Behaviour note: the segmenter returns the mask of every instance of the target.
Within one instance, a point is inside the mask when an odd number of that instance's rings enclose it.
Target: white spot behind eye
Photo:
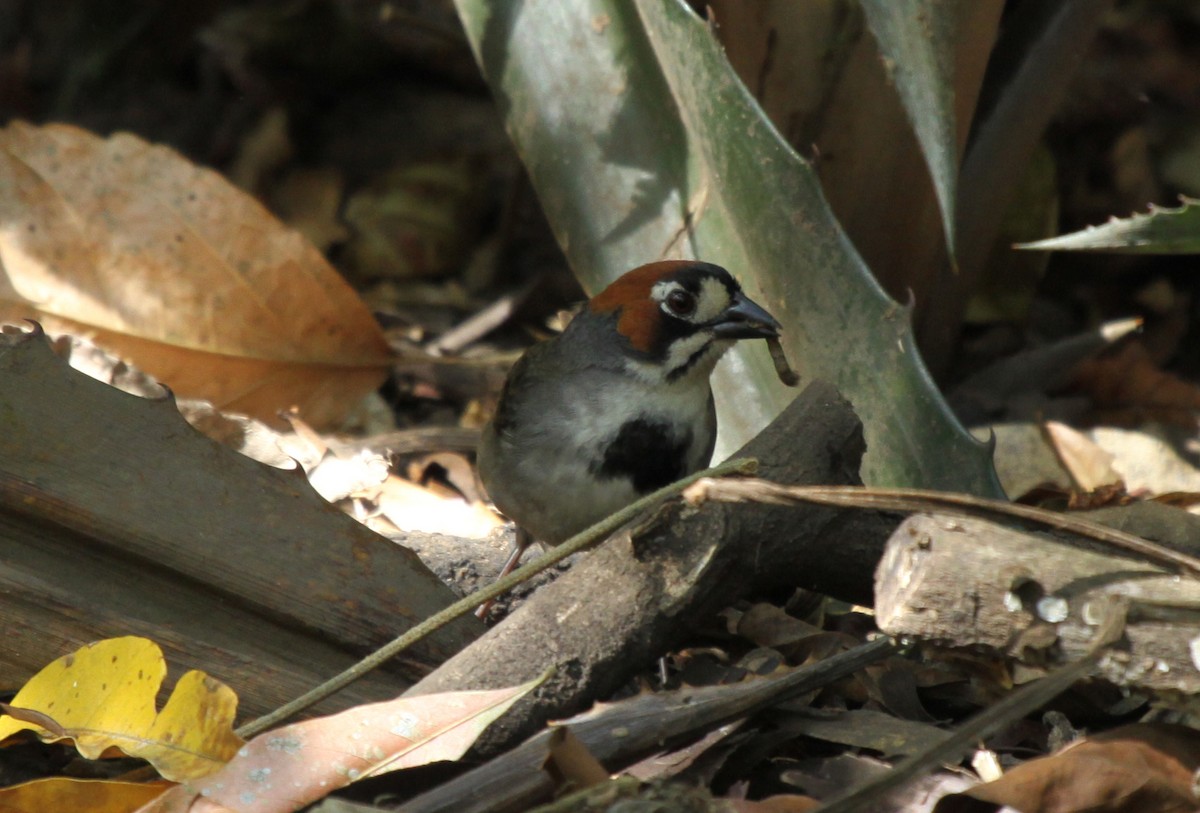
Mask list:
[[[728,290],[722,281],[714,277],[703,277],[701,283],[701,288],[697,310],[695,314],[695,321],[702,323],[712,321],[731,305],[731,297]]]

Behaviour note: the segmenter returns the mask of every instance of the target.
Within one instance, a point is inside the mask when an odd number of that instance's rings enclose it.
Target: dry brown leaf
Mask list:
[[[1068,495],[1067,506],[1068,511],[1083,511],[1112,506],[1127,505],[1137,500],[1129,494],[1123,482],[1112,483],[1085,494],[1077,492],[1073,492]]]
[[[275,411],[295,403],[312,424],[327,425],[339,419],[381,381],[391,360],[387,344],[365,305],[330,265],[300,234],[285,227],[255,200],[212,171],[195,166],[171,150],[120,132],[104,140],[79,128],[63,125],[33,126],[15,121],[0,131],[0,314],[5,318],[38,318],[50,329],[93,336],[97,343],[131,360],[183,396],[206,399],[218,407],[274,421]]]
[[[1074,386],[1090,395],[1099,411],[1098,424],[1134,425],[1147,420],[1188,427],[1194,426],[1195,415],[1200,409],[1200,386],[1158,368],[1143,345],[1132,340],[1114,355],[1080,363],[1073,381]]]
[[[1156,724],[1131,724],[1072,744],[1053,755],[1024,763],[997,780],[942,799],[934,809],[935,813],[980,813],[980,802],[1008,806],[1030,813],[1193,813],[1200,805],[1193,793],[1193,774],[1200,765],[1200,732],[1178,725]]]
[[[568,726],[556,726],[551,733],[549,743],[549,752],[543,765],[543,769],[549,771],[555,779],[556,788],[561,795],[563,785],[568,785],[573,789],[590,787],[609,781],[610,774],[599,761],[579,739],[573,734]]]
[[[776,795],[758,801],[742,800],[731,800],[727,803],[730,810],[739,813],[805,813],[818,810],[822,804],[811,797],[796,795]]]
[[[719,755],[713,755],[713,749],[724,742],[731,735],[740,731],[747,718],[742,718],[709,731],[705,736],[676,750],[656,753],[624,769],[622,775],[632,777],[644,782],[671,779],[692,768],[703,758],[708,757],[705,775],[710,776],[726,761]]]
[[[946,732],[930,724],[900,718],[881,712],[869,709],[830,711],[807,709],[790,711],[780,716],[776,723],[781,730],[833,743],[878,751],[885,757],[901,756],[919,752],[935,746],[949,736]]]
[[[480,493],[474,467],[465,455],[456,452],[440,451],[425,455],[409,464],[408,469],[409,480],[424,484],[443,479],[469,502],[481,502],[484,498]]]
[[[806,622],[788,615],[783,609],[767,603],[759,603],[748,609],[738,620],[735,633],[753,642],[758,646],[777,650],[791,662],[801,663],[827,656],[845,645],[847,640],[842,633],[825,631]]]
[[[295,169],[280,180],[270,197],[273,207],[288,224],[302,233],[319,250],[324,251],[333,245],[345,241],[350,233],[339,217],[343,188],[343,178],[337,168],[327,167]]]
[[[798,642],[823,632],[820,628],[787,614],[783,609],[767,603],[758,603],[746,610],[737,621],[736,633],[751,640],[758,646],[777,648]]]

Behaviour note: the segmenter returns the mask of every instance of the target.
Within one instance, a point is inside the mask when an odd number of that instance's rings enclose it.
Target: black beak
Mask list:
[[[713,333],[719,338],[730,339],[772,338],[778,336],[781,326],[767,311],[739,291],[734,297],[733,303],[719,316],[712,326]]]

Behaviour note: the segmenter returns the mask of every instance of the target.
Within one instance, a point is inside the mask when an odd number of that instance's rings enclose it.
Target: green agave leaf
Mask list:
[[[954,65],[955,44],[958,40],[958,3],[947,3],[942,0],[860,0],[866,19],[884,57],[884,64],[895,85],[926,160],[938,199],[949,254],[954,257],[958,157]]]
[[[1125,219],[1113,218],[1101,226],[1090,226],[1080,231],[1034,242],[1019,244],[1015,248],[1045,251],[1093,251],[1134,254],[1200,254],[1200,200],[1181,196],[1181,206],[1174,208],[1151,205],[1148,214],[1135,214]]]
[[[595,290],[633,266],[665,256],[697,256],[729,267],[756,298],[785,324],[784,347],[804,376],[830,379],[851,399],[864,422],[869,449],[863,476],[870,483],[932,487],[994,495],[1000,493],[988,450],[959,427],[922,365],[912,340],[907,309],[890,300],[875,282],[832,217],[811,168],[780,138],[737,78],[704,23],[679,0],[455,0],[464,25],[561,245],[586,286]],[[718,449],[732,450],[760,430],[795,394],[778,382],[763,346],[740,346],[719,368],[715,385],[723,432]]]

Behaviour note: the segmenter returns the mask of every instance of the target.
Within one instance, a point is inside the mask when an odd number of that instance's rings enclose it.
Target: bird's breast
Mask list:
[[[715,433],[707,381],[702,390],[679,387],[648,387],[626,375],[593,376],[586,382],[559,381],[523,403],[529,418],[512,422],[507,432],[487,431],[480,449],[480,475],[497,506],[537,538],[556,544],[637,498],[706,465]]]

